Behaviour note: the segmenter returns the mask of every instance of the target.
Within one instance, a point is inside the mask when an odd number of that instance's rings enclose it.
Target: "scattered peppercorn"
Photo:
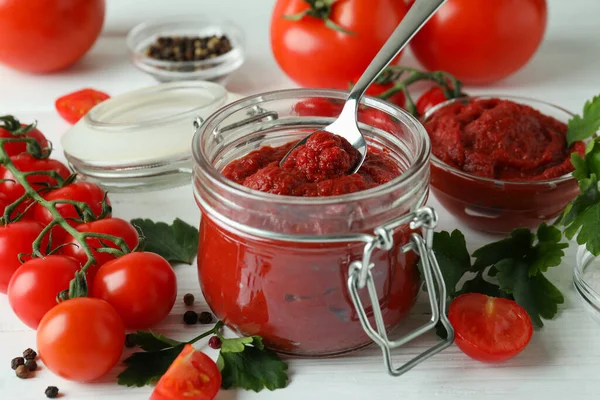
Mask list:
[[[184,295],[183,300],[185,304],[185,305],[190,306],[194,303],[195,299],[194,295],[190,293],[188,293]]]
[[[136,344],[133,340],[133,334],[126,334],[125,339],[125,347],[130,348],[132,348],[136,346]]]
[[[30,371],[34,371],[37,370],[37,364],[35,360],[27,360],[27,361],[25,364],[25,365]]]
[[[213,321],[213,317],[211,313],[206,311],[199,314],[199,322],[202,324],[208,324],[212,322]]]
[[[16,369],[16,376],[22,379],[24,379],[28,378],[30,371],[25,365],[19,365]]]
[[[189,325],[196,324],[198,321],[198,315],[196,312],[192,311],[186,311],[184,314],[183,319],[185,324]]]
[[[26,364],[23,357],[16,357],[11,360],[11,368],[14,370],[16,370],[18,366]]]
[[[37,354],[33,349],[29,348],[24,351],[23,352],[23,357],[27,360],[32,360],[36,358],[37,356]]]
[[[59,390],[57,387],[53,386],[48,386],[45,391],[45,393],[46,397],[51,398],[55,398],[58,396]]]
[[[222,342],[220,338],[216,336],[212,336],[209,340],[208,343],[209,347],[210,347],[214,349],[220,349],[222,344]]]
[[[216,57],[224,54],[232,50],[232,45],[228,37],[224,36],[211,35],[206,37],[189,37],[185,36],[163,37],[158,37],[155,42],[148,47],[145,52],[146,56],[155,59],[167,61],[200,61]]]

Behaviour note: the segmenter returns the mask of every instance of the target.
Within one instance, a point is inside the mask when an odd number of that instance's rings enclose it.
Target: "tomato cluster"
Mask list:
[[[4,216],[0,230],[0,292],[7,294],[10,306],[20,320],[37,331],[37,346],[41,359],[50,370],[64,378],[84,382],[94,380],[106,374],[121,357],[126,329],[145,329],[166,317],[174,304],[177,292],[176,277],[170,264],[158,254],[136,251],[140,241],[137,230],[129,222],[111,216],[110,201],[103,189],[92,183],[75,181],[69,169],[59,161],[48,158],[50,146],[42,133],[32,127],[18,131],[16,127],[5,124],[0,129],[0,138],[23,138],[23,142],[0,143],[10,161],[0,166],[0,215]],[[85,288],[90,297],[73,294],[73,283],[80,279],[80,270],[85,272]],[[32,147],[30,138],[40,144],[35,151],[28,152]],[[20,203],[13,212],[4,212],[15,203]],[[95,261],[90,263],[90,254]]]

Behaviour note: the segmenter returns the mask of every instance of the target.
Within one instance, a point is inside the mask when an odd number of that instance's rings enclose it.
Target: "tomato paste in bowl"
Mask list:
[[[574,151],[584,155],[585,144],[579,141],[568,148],[566,139],[567,121],[573,115],[558,107],[542,102],[525,98],[475,97],[450,100],[429,111],[425,117],[423,123],[431,139],[433,152],[431,178],[432,191],[443,206],[465,224],[475,229],[492,233],[506,233],[520,227],[535,228],[541,223],[557,217],[578,193],[577,181],[570,174],[574,170],[569,157]]]
[[[365,237],[383,225],[408,215],[424,204],[428,194],[430,149],[426,132],[416,120],[402,110],[372,98],[365,99],[364,108],[375,110],[385,123],[377,124],[363,112],[359,116],[359,122],[369,144],[368,157],[357,174],[346,173],[358,156],[346,141],[326,133],[316,135],[291,155],[280,168],[279,162],[294,144],[309,133],[330,123],[333,118],[318,111],[297,113],[298,103],[316,98],[343,101],[346,93],[326,90],[299,89],[267,93],[247,98],[225,107],[208,118],[195,134],[193,145],[195,163],[194,180],[195,196],[201,212],[198,270],[202,291],[212,311],[232,329],[243,335],[260,335],[267,346],[279,352],[303,356],[331,356],[360,348],[372,342],[364,330],[348,289],[349,269],[352,263],[364,259]],[[415,303],[421,284],[417,254],[407,250],[413,233],[421,232],[404,223],[390,229],[391,249],[376,248],[371,256],[373,282],[386,331],[399,325]],[[364,289],[359,295],[364,304],[371,304]],[[372,320],[373,308],[365,307],[367,317]]]

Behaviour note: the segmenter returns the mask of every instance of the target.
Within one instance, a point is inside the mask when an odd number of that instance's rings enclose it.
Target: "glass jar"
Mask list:
[[[299,356],[332,356],[358,349],[374,341],[387,350],[387,363],[390,373],[397,374],[404,372],[390,368],[389,350],[432,328],[439,319],[452,331],[445,317],[445,292],[437,263],[419,233],[423,230],[430,239],[436,220],[434,211],[424,207],[429,187],[430,144],[424,128],[411,116],[402,110],[377,99],[365,97],[359,112],[359,125],[370,146],[386,153],[403,171],[402,175],[385,184],[365,191],[330,197],[297,197],[276,195],[252,190],[227,179],[219,173],[228,163],[264,146],[278,146],[300,139],[309,133],[330,123],[346,96],[344,92],[308,89],[299,89],[266,93],[246,98],[222,108],[198,126],[193,143],[195,196],[201,212],[198,270],[203,294],[212,311],[232,329],[243,335],[260,335],[267,346],[279,352]],[[418,254],[422,254],[423,271],[433,311],[432,320],[400,341],[392,342],[387,339],[387,332],[400,324],[414,304],[421,286]],[[452,342],[453,332],[447,340],[421,357],[425,358]]]
[[[576,255],[576,260],[573,277],[574,286],[585,309],[594,320],[600,323],[600,259],[596,257],[591,253],[583,245],[578,247]]]

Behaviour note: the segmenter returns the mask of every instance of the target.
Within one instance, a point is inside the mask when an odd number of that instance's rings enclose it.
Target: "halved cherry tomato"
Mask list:
[[[419,97],[416,104],[416,108],[419,115],[424,115],[428,110],[441,103],[447,100],[445,95],[441,88],[436,86],[428,90]]]
[[[19,125],[21,128],[27,126],[24,124],[19,124],[13,117],[8,116],[0,118],[2,120],[10,119],[10,121],[5,123],[4,127],[0,127],[0,138],[33,138],[39,143],[42,149],[48,148],[48,142],[45,136],[37,129],[35,127],[22,133],[13,133],[7,129],[8,125],[15,124],[17,129]],[[4,148],[8,156],[13,156],[18,155],[27,151],[27,142],[14,142],[12,143],[5,143]]]
[[[11,278],[14,274],[22,265],[18,257],[21,254],[32,254],[32,242],[37,238],[44,228],[42,224],[34,221],[20,221],[6,225],[0,226],[0,293],[7,293],[8,288]],[[47,238],[42,241],[41,251],[44,251],[47,245]]]
[[[139,236],[137,230],[128,222],[122,219],[116,218],[109,218],[79,225],[75,227],[78,232],[92,232],[105,234],[119,237],[123,239],[131,251],[139,244]],[[96,263],[88,268],[87,273],[90,282],[93,282],[97,271],[102,265],[112,260],[116,257],[108,253],[95,251],[94,249],[107,246],[112,248],[119,249],[119,247],[111,241],[92,238],[85,240],[92,250]],[[68,234],[64,242],[66,245],[60,248],[61,254],[75,258],[83,265],[89,260],[83,249],[75,239]]]
[[[159,381],[149,400],[212,400],[218,392],[221,385],[222,377],[217,365],[212,359],[205,354],[194,349],[193,346],[188,344],[182,351]]]
[[[69,257],[50,255],[43,258],[35,258],[26,262],[13,274],[8,287],[8,299],[11,307],[19,319],[31,328],[36,329],[41,320],[47,312],[57,305],[56,297],[61,291],[69,289],[69,283],[75,277],[75,273],[80,269],[80,263]]]
[[[44,364],[49,370],[65,379],[81,382],[88,382],[93,381],[105,375],[116,365],[122,353],[125,339],[125,330],[121,319],[117,313],[109,304],[102,300],[93,298],[81,297],[64,301],[56,306],[45,315],[40,323],[36,337],[37,349]]]
[[[61,117],[72,124],[74,124],[87,114],[94,106],[111,97],[108,94],[92,89],[87,88],[68,94],[57,99],[55,103],[56,108]]]
[[[21,154],[10,158],[12,162],[18,170],[22,172],[41,171],[55,171],[64,179],[68,178],[71,173],[67,167],[59,161],[52,159],[36,159],[28,154]],[[9,201],[13,202],[23,195],[25,192],[24,188],[14,180],[14,176],[4,166],[0,166],[0,180],[8,180],[0,183],[0,192],[7,196]],[[57,180],[47,175],[32,175],[27,177],[27,181],[35,190],[39,190],[51,185],[57,185]]]
[[[50,192],[43,196],[47,201],[60,200],[67,200],[87,203],[91,210],[95,216],[100,216],[103,208],[102,202],[105,197],[105,193],[99,186],[89,182],[76,182]],[[73,219],[81,219],[75,207],[71,204],[60,203],[55,205],[58,211],[67,221],[72,226],[78,225]],[[39,204],[36,204],[33,211],[35,219],[45,225],[47,225],[53,220],[53,216],[48,209]],[[63,243],[67,232],[61,227],[57,226],[52,229],[52,238],[54,243]],[[106,196],[106,200],[109,206],[110,202]]]
[[[177,293],[177,287],[176,276],[170,264],[162,257],[154,253],[146,252],[134,252],[108,262],[99,269],[92,285],[92,295],[107,301],[116,309],[128,329],[145,329],[159,322],[167,316],[174,305]]]
[[[517,355],[528,345],[533,333],[532,321],[526,311],[514,301],[506,299],[489,297],[483,294],[469,293],[457,297],[452,303],[449,309],[449,319],[455,330],[455,343],[468,356],[479,361],[491,363],[497,363],[505,361]]]

